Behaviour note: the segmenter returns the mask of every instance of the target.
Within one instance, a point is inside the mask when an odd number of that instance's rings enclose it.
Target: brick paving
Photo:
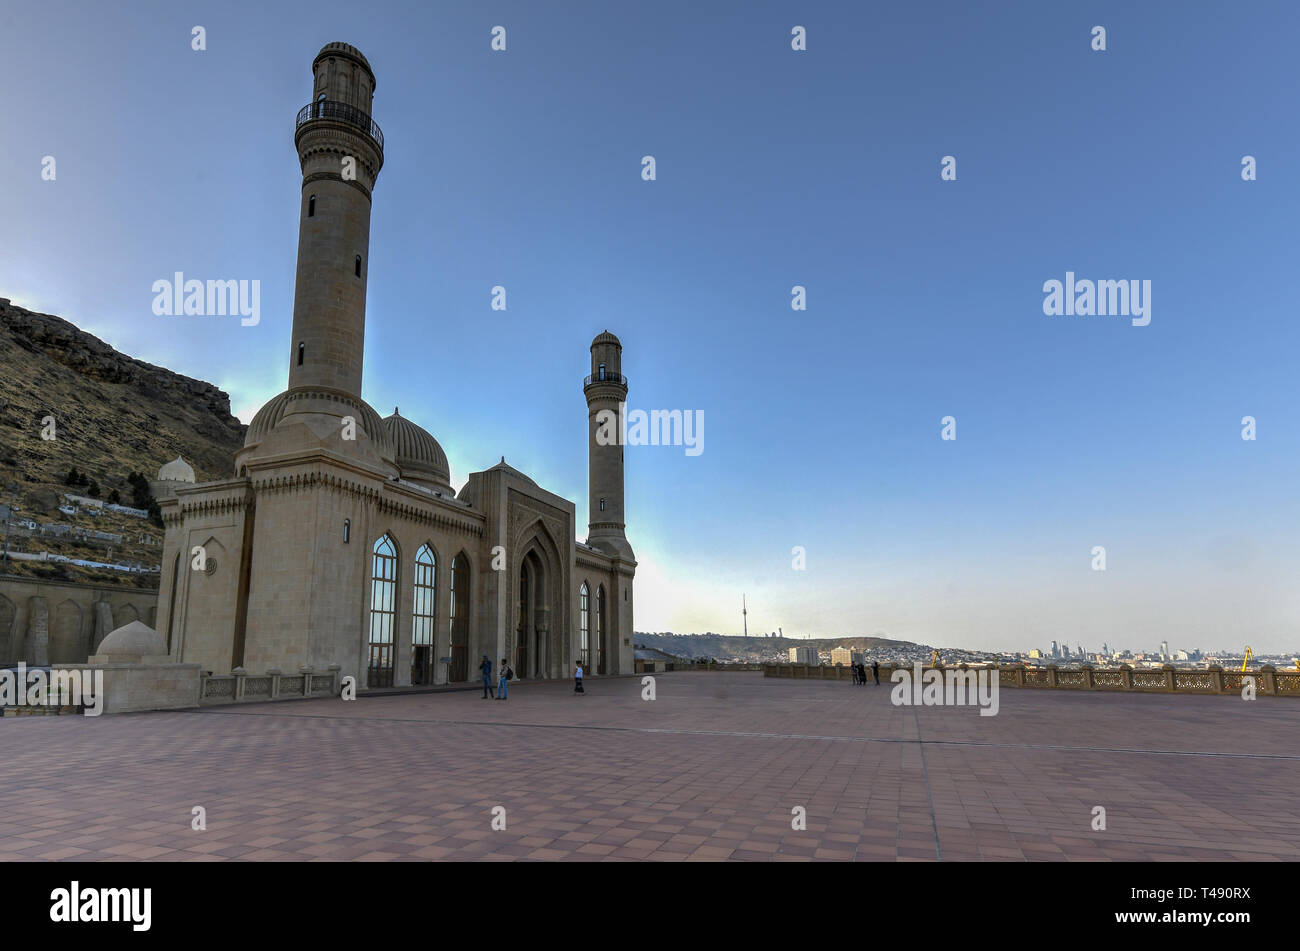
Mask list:
[[[657,700],[642,702],[638,679],[589,680],[584,698],[564,682],[512,685],[508,702],[484,700],[475,692],[316,700],[94,718],[68,717],[0,718],[0,860],[224,860],[927,861],[1296,860],[1300,854],[1300,704],[1287,700],[1004,689],[999,716],[981,718],[973,707],[894,707],[887,686],[762,678],[761,674],[684,672],[657,675]],[[192,807],[206,808],[207,831],[191,830]],[[806,808],[807,831],[791,830],[791,809]],[[1106,808],[1107,831],[1091,831],[1092,809]],[[506,808],[507,830],[490,827],[494,806]]]

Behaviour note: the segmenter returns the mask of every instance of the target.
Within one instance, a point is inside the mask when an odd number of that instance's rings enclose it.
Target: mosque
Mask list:
[[[476,680],[480,657],[508,658],[518,677],[567,678],[576,662],[595,675],[633,672],[633,582],[637,562],[625,536],[623,446],[597,442],[597,413],[619,410],[628,392],[619,338],[602,332],[590,344],[590,375],[584,380],[589,450],[589,523],[586,543],[577,542],[576,507],[504,462],[471,474],[459,493],[452,489],[447,455],[430,432],[396,412],[384,419],[361,397],[371,197],[384,157],[383,134],[371,117],[376,77],[362,52],[345,43],[329,43],[315,56],[313,100],[298,113],[294,138],[302,170],[299,242],[287,388],[258,410],[227,479],[195,484],[192,470],[179,460],[158,473],[165,533],[156,625],[174,662],[196,662],[213,673],[318,670],[337,665],[363,689]]]

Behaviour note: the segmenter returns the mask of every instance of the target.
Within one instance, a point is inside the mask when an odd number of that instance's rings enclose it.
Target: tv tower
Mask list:
[[[744,629],[744,636],[747,637],[747,607],[744,594],[742,594],[742,613]]]

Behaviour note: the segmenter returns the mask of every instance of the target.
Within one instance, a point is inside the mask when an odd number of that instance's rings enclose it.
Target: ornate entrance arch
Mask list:
[[[567,630],[563,622],[561,594],[563,587],[558,548],[539,519],[522,531],[517,549],[521,554],[516,578],[517,586],[514,663],[517,675],[532,678],[549,678],[565,675],[562,666],[568,662],[567,652],[562,649]]]

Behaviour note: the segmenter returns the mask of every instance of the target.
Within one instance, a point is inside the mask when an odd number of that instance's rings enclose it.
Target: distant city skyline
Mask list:
[[[1297,353],[1300,338],[1291,297],[1300,141],[1295,115],[1294,50],[1300,7],[1274,1],[1233,16],[1189,16],[1184,5],[916,4],[802,9],[777,3],[588,5],[579,16],[509,0],[491,8],[387,5],[374,17],[340,1],[228,4],[178,14],[173,4],[142,0],[124,31],[119,7],[83,2],[5,9],[0,47],[10,80],[0,200],[0,297],[74,322],[127,354],[221,386],[243,421],[283,388],[295,273],[300,172],[289,134],[306,97],[302,61],[333,40],[356,44],[376,67],[375,115],[392,149],[374,196],[363,395],[377,408],[400,407],[447,449],[455,488],[502,457],[588,514],[582,383],[587,343],[605,328],[622,338],[632,408],[703,414],[703,453],[654,445],[627,447],[627,533],[635,550],[637,630],[742,628],[742,591],[751,627],[881,631],[896,639],[1025,651],[1036,642],[1250,644],[1261,654],[1295,649],[1300,639]],[[196,278],[260,281],[260,320],[156,316],[152,284],[180,272]],[[1047,316],[1048,281],[1150,281],[1145,316]],[[1107,26],[1108,49],[1091,49],[1093,23]],[[206,50],[191,49],[192,19],[206,28]],[[508,29],[507,51],[490,50],[493,26]],[[807,27],[807,50],[791,50],[793,26]],[[175,456],[160,442],[140,467]],[[1258,180],[1242,180],[1243,156],[1257,161]],[[491,309],[495,286],[506,288],[507,310]],[[45,158],[57,159],[57,179],[41,179]],[[656,180],[643,180],[643,157],[655,157]]]

